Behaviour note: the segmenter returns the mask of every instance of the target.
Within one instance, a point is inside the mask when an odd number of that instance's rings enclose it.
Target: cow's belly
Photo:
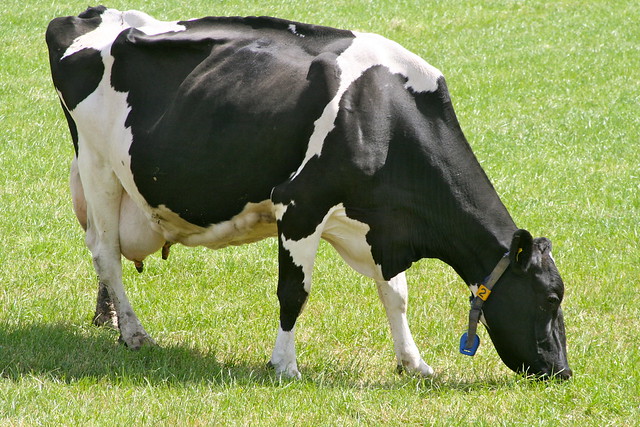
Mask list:
[[[139,190],[130,169],[131,159],[128,152],[129,148],[125,146],[125,150],[120,149],[117,153],[118,159],[114,167],[125,190],[148,220],[152,230],[163,238],[166,242],[182,244],[186,246],[204,246],[212,249],[216,249],[253,242],[277,235],[277,230],[273,204],[269,199],[258,203],[247,203],[240,212],[228,219],[214,224],[204,226],[191,223],[163,204],[156,207],[151,206],[144,195]],[[188,187],[183,196],[183,200],[193,200],[194,194],[188,194]]]
[[[232,245],[239,245],[253,242],[277,235],[277,230],[273,204],[268,200],[258,203],[248,203],[242,211],[228,220],[205,227],[192,224],[186,221],[166,207],[150,208],[151,225],[157,232],[163,235],[166,241],[174,243],[180,243],[187,246],[203,246],[213,249],[221,248]]]

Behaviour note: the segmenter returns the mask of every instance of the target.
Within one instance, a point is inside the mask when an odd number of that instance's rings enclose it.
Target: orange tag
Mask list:
[[[491,290],[490,290],[483,285],[480,285],[477,292],[477,296],[484,301],[486,301],[488,298],[491,292]]]

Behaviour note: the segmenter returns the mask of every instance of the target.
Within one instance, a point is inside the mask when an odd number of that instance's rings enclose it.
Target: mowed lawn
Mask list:
[[[139,317],[160,346],[132,352],[117,343],[117,331],[90,326],[96,291],[96,279],[80,228],[72,212],[67,182],[73,145],[50,78],[44,34],[48,21],[57,16],[76,15],[87,7],[86,1],[2,1],[0,10],[0,425],[452,425],[638,425],[640,414],[640,20],[637,1],[517,0],[475,1],[362,0],[308,1],[269,0],[259,1],[113,1],[107,5],[120,9],[141,9],[165,21],[212,15],[268,15],[381,34],[396,40],[444,72],[464,132],[518,226],[552,239],[555,257],[567,287],[564,307],[573,379],[565,383],[528,381],[508,370],[499,359],[484,329],[479,331],[484,342],[474,359],[457,354],[457,341],[468,319],[467,287],[448,266],[433,260],[420,261],[409,270],[411,327],[425,360],[437,370],[434,380],[424,380],[396,374],[392,342],[374,284],[348,268],[328,245],[321,245],[314,274],[314,289],[297,329],[298,356],[303,380],[281,382],[265,366],[274,342],[278,316],[276,242],[272,239],[249,246],[213,251],[175,246],[168,261],[151,256],[142,275],[126,262],[124,282]]]

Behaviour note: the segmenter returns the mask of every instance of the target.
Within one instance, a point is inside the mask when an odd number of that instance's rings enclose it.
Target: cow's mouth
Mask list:
[[[535,369],[522,367],[516,370],[516,372],[528,378],[542,381],[557,380],[565,381],[570,379],[573,374],[572,370],[568,367],[557,369],[553,367],[551,369],[547,368],[544,368],[536,370]]]

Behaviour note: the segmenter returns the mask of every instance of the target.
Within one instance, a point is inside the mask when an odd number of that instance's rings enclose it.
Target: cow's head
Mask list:
[[[543,378],[556,377],[568,380],[572,374],[567,359],[565,331],[562,311],[560,307],[564,293],[564,285],[551,254],[551,242],[545,238],[533,239],[530,233],[525,230],[518,230],[513,237],[509,254],[510,264],[482,308],[490,336],[500,357],[511,370]]]

